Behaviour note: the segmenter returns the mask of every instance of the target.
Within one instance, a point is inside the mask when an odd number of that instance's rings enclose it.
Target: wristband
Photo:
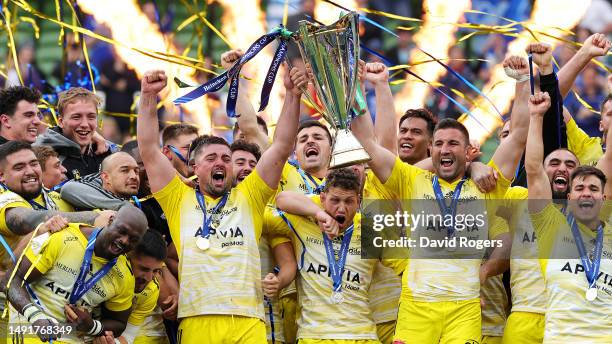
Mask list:
[[[94,336],[99,336],[103,331],[103,327],[100,321],[94,319],[92,328],[87,333],[87,335]]]
[[[530,78],[529,74],[519,74],[519,72],[509,67],[504,67],[504,71],[506,75],[514,79],[518,82],[521,82],[528,81]]]
[[[32,303],[30,303],[23,308],[22,313],[26,318],[28,322],[33,323],[31,322],[36,321],[32,318],[39,314],[43,314],[43,311],[37,306]]]

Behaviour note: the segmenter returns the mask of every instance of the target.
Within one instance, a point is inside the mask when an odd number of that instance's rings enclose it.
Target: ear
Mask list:
[[[107,183],[109,183],[109,177],[108,173],[103,171],[103,172],[100,173],[100,175],[102,182],[103,186]]]
[[[321,203],[324,203],[326,198],[327,197],[326,192],[322,191],[319,196],[320,196]]]
[[[167,146],[163,146],[161,152],[171,161],[173,160],[173,155],[169,148]]]
[[[599,122],[599,131],[603,133],[604,131],[603,122],[601,119]]]
[[[0,182],[4,184],[6,181],[4,175],[4,173],[2,172],[0,172]]]
[[[59,127],[63,129],[64,128],[63,123],[63,115],[62,117],[61,115],[57,117],[58,125]]]
[[[10,118],[9,116],[5,114],[1,114],[0,117],[0,126],[2,127],[11,128],[9,120],[10,120]]]

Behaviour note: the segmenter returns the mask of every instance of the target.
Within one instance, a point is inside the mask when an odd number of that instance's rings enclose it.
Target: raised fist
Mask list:
[[[244,52],[240,49],[234,49],[236,50],[231,50],[226,52],[221,55],[221,65],[223,69],[228,70],[244,55]]]
[[[540,69],[541,75],[547,75],[552,73],[552,49],[550,45],[546,43],[531,43],[526,47],[526,52],[532,54],[533,61]]]
[[[543,116],[551,105],[551,100],[549,94],[546,92],[539,92],[530,96],[528,106],[530,114],[533,115]]]
[[[608,38],[603,34],[599,33],[595,33],[586,39],[583,45],[582,49],[588,53],[591,58],[594,57],[603,56],[607,54],[610,49],[612,44]]]
[[[308,81],[306,74],[306,72],[294,66],[289,72],[285,72],[284,81],[285,88],[296,96],[300,96],[302,94],[302,90],[306,88]],[[287,71],[287,66],[285,63],[285,71]]]
[[[383,63],[377,62],[372,63],[367,63],[365,66],[365,79],[375,85],[381,83],[388,83],[389,74],[388,69]]]
[[[519,80],[521,76],[529,74],[529,68],[528,61],[524,58],[517,56],[508,56],[503,62],[504,71],[508,76],[513,78]]]
[[[167,77],[164,71],[160,70],[153,70],[151,71],[147,71],[143,76],[141,82],[141,93],[144,95],[148,94],[151,95],[157,95],[167,84]]]

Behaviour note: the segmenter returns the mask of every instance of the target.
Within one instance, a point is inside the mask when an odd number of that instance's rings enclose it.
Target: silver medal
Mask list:
[[[332,293],[331,300],[333,304],[339,304],[343,303],[344,299],[343,293],[339,291],[335,291]]]
[[[197,238],[196,242],[196,246],[201,250],[205,251],[209,249],[210,247],[210,240],[207,238],[201,236]]]
[[[596,287],[589,287],[586,292],[586,299],[591,302],[596,300],[598,292]]]

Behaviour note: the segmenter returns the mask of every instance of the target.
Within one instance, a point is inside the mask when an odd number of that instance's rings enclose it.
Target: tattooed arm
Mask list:
[[[5,221],[7,226],[10,231],[17,235],[25,235],[31,232],[41,223],[55,215],[60,215],[72,223],[83,223],[91,225],[94,225],[96,218],[104,213],[97,213],[92,211],[78,212],[63,212],[51,210],[35,210],[23,207],[13,207],[15,208],[10,208],[5,211]]]

